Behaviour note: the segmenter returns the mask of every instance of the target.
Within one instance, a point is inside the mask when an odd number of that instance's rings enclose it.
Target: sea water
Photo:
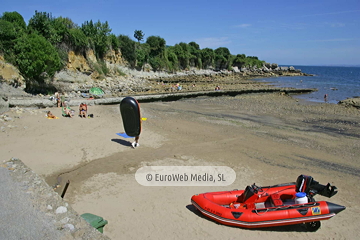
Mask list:
[[[316,88],[318,91],[307,94],[295,95],[294,97],[314,102],[324,102],[324,95],[328,94],[327,103],[337,103],[342,100],[355,97],[360,97],[360,67],[347,67],[313,66],[294,66],[295,69],[300,69],[302,73],[313,74],[314,76],[281,77],[257,79],[260,81],[267,82],[271,82],[271,85],[281,87],[304,88]]]

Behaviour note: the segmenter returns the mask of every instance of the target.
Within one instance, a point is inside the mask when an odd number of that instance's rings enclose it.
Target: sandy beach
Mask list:
[[[235,239],[239,238],[256,239],[355,239],[360,232],[358,225],[360,218],[360,187],[358,183],[360,179],[360,110],[332,104],[303,102],[287,96],[278,94],[249,94],[232,97],[202,97],[169,102],[140,103],[143,117],[148,119],[143,122],[139,148],[131,148],[132,138],[123,138],[115,134],[124,131],[118,105],[89,106],[89,113],[94,114],[94,118],[83,119],[76,116],[72,119],[61,117],[61,108],[35,109],[12,109],[6,113],[12,120],[0,123],[3,127],[0,133],[0,149],[2,162],[16,156],[34,171],[45,178],[48,184],[60,193],[66,181],[71,180],[65,198],[79,214],[88,212],[101,216],[110,222],[104,229],[104,234],[113,239],[171,239]],[[310,175],[322,184],[330,183],[337,186],[339,193],[330,199],[318,195],[315,200],[324,200],[346,206],[346,210],[327,221],[323,221],[320,229],[316,232],[309,232],[301,225],[251,230],[220,225],[199,215],[190,202],[191,196],[198,193],[237,189],[242,189],[253,183],[264,186],[295,181],[300,174]],[[236,172],[236,181],[228,186],[190,187],[144,187],[135,180],[135,173],[141,166],[175,166],[228,166]],[[48,119],[44,116],[49,109],[60,119]]]

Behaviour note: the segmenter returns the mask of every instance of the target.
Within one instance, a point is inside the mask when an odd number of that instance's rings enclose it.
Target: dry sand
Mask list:
[[[45,117],[46,109],[32,110],[27,109],[23,111],[14,109],[7,113],[14,121],[2,123],[6,130],[0,133],[0,143],[1,161],[13,157],[19,158],[37,173],[45,177],[50,186],[60,184],[56,191],[61,192],[66,180],[71,182],[65,198],[79,214],[89,212],[103,217],[110,222],[104,229],[104,234],[113,239],[236,239],[240,238],[255,239],[354,239],[359,235],[360,205],[360,162],[360,110],[329,104],[308,104],[289,97],[275,94],[255,94],[232,97],[200,98],[169,102],[142,103],[141,108],[144,121],[140,141],[141,146],[135,149],[131,148],[132,139],[123,138],[115,134],[124,130],[118,106],[90,106],[88,111],[96,116],[92,119],[62,118],[50,120]],[[328,221],[322,221],[322,227],[316,232],[309,232],[301,225],[251,230],[220,225],[203,217],[191,206],[190,199],[192,195],[204,192],[237,189],[243,189],[254,182],[261,186],[295,181],[300,174],[309,175],[324,185],[328,182],[338,187],[339,193],[330,199],[317,195],[316,200],[327,200],[348,208]],[[228,166],[235,170],[237,177],[232,185],[224,187],[144,187],[135,181],[135,170],[147,165],[158,166]],[[52,112],[57,116],[61,115],[60,108],[52,108]]]

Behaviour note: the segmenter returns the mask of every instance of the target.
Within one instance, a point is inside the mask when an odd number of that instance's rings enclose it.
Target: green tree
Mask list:
[[[201,49],[200,54],[201,52],[201,57],[203,68],[207,68],[212,67],[214,66],[215,56],[214,50],[209,48],[203,48],[205,49]]]
[[[16,27],[10,22],[3,20],[0,19],[0,41],[3,45],[4,48],[13,48],[13,42],[18,36],[16,31]]]
[[[166,42],[164,39],[158,36],[151,36],[147,38],[146,42],[150,47],[150,57],[161,56],[163,56],[164,52],[165,52]]]
[[[5,59],[9,62],[13,64],[15,64],[16,56],[14,52],[14,48],[16,39],[20,37],[23,33],[22,31],[18,31],[19,27],[10,22],[0,19],[0,53],[4,55]]]
[[[179,61],[176,52],[176,48],[174,46],[170,46],[166,48],[166,58],[168,62],[168,69],[173,72],[179,69]]]
[[[140,44],[136,49],[136,67],[140,69],[144,66],[144,64],[148,62],[149,60],[150,46],[146,43],[142,44]]]
[[[139,44],[141,40],[142,41],[145,35],[141,30],[135,30],[134,33],[134,37],[138,40]]]
[[[198,44],[195,42],[190,42],[189,45],[190,46],[194,48],[196,50],[200,50],[200,48],[199,44]]]
[[[149,46],[150,47],[149,58],[149,62],[152,67],[154,71],[160,70],[166,68],[165,51],[166,45],[166,41],[162,38],[158,36],[151,36],[147,38],[146,42]]]
[[[189,62],[190,56],[189,47],[186,43],[180,42],[179,44],[175,44],[175,45],[173,48],[173,52],[176,54],[180,69],[187,69],[189,66]]]
[[[156,57],[150,57],[149,62],[152,67],[154,71],[158,71],[162,70],[165,66],[166,65],[164,61],[164,59],[159,56],[154,56]]]
[[[117,38],[115,34],[110,34],[108,37],[110,44],[111,48],[117,52],[118,52],[118,51],[120,48],[120,42],[118,38]]]
[[[229,49],[224,47],[220,47],[214,50],[215,56],[216,67],[219,69],[227,69],[229,65],[230,56],[231,56]]]
[[[135,43],[137,43],[128,37],[129,36],[123,35],[119,35],[118,38],[120,45],[120,49],[122,54],[125,59],[129,63],[131,67],[134,67],[136,63],[136,62]]]
[[[72,29],[78,28],[78,27],[72,20],[68,18],[58,17],[59,18],[52,19],[51,22],[53,28],[59,38],[59,42],[69,43],[70,39],[69,40],[70,35],[69,31]]]
[[[109,50],[110,44],[108,41],[108,37],[111,31],[108,22],[102,23],[99,21],[95,23],[91,20],[90,21],[86,21],[81,27],[85,35],[89,38],[89,42],[93,49],[98,59],[102,59],[105,55],[108,50]]]
[[[2,20],[4,20],[14,24],[15,25],[16,25],[20,28],[24,30],[26,29],[26,24],[22,16],[22,15],[17,12],[13,11],[15,12],[4,12],[2,16],[0,18]]]
[[[202,68],[202,63],[200,47],[196,42],[191,42],[187,45],[189,45],[189,49],[190,59],[189,58],[190,64],[191,66],[199,68]]]
[[[43,86],[44,82],[44,75],[47,75],[51,77],[55,74],[55,72],[60,70],[62,66],[58,53],[54,46],[48,42],[43,36],[33,33],[27,36],[23,36],[16,40],[15,51],[17,57],[16,62],[20,72],[24,77],[26,81],[26,91],[40,91]]]
[[[84,53],[87,48],[89,44],[88,39],[82,30],[78,28],[72,28],[68,30],[69,37],[68,39],[68,43],[71,49],[78,53]]]
[[[254,56],[247,56],[245,59],[245,64],[244,64],[245,66],[251,68],[249,67],[253,67],[255,66],[259,68],[263,66],[265,62],[258,59],[258,57]]]
[[[245,66],[246,62],[246,55],[244,54],[238,54],[235,57],[234,61],[233,59],[233,65],[239,67],[237,68],[241,68]]]
[[[15,12],[4,12],[0,19],[0,53],[3,54],[6,60],[7,61],[13,64],[15,64],[16,57],[14,51],[15,40],[24,34],[25,34],[26,26],[25,22],[23,18],[19,13]]]
[[[54,19],[51,14],[52,13],[40,12],[35,11],[35,15],[29,20],[28,28],[31,34],[32,33],[36,33],[43,36],[44,37],[53,44],[56,44],[62,41],[61,36],[59,36],[56,30],[55,30],[53,22],[54,22]]]

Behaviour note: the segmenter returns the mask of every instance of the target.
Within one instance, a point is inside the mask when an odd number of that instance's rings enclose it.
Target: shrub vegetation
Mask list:
[[[80,27],[67,17],[53,17],[51,13],[35,11],[34,15],[27,24],[18,12],[4,12],[0,17],[0,52],[7,61],[17,66],[19,70],[26,80],[27,88],[35,89],[44,83],[46,77],[50,78],[67,64],[67,55],[70,50],[86,56],[86,50],[93,50],[99,64],[90,64],[102,75],[109,73],[104,62],[104,57],[109,50],[120,51],[124,59],[128,62],[130,67],[140,69],[150,65],[153,70],[175,72],[181,70],[186,70],[190,68],[206,69],[210,68],[218,70],[235,67],[260,67],[265,63],[254,56],[247,56],[243,54],[232,55],[227,47],[220,47],[214,50],[209,48],[200,49],[200,45],[195,42],[186,43],[182,42],[178,43],[173,46],[167,46],[165,40],[159,36],[148,36],[144,42],[145,34],[140,30],[135,30],[133,35],[137,42],[124,35],[116,35],[111,33],[111,29],[107,21],[101,22],[85,21]]]

